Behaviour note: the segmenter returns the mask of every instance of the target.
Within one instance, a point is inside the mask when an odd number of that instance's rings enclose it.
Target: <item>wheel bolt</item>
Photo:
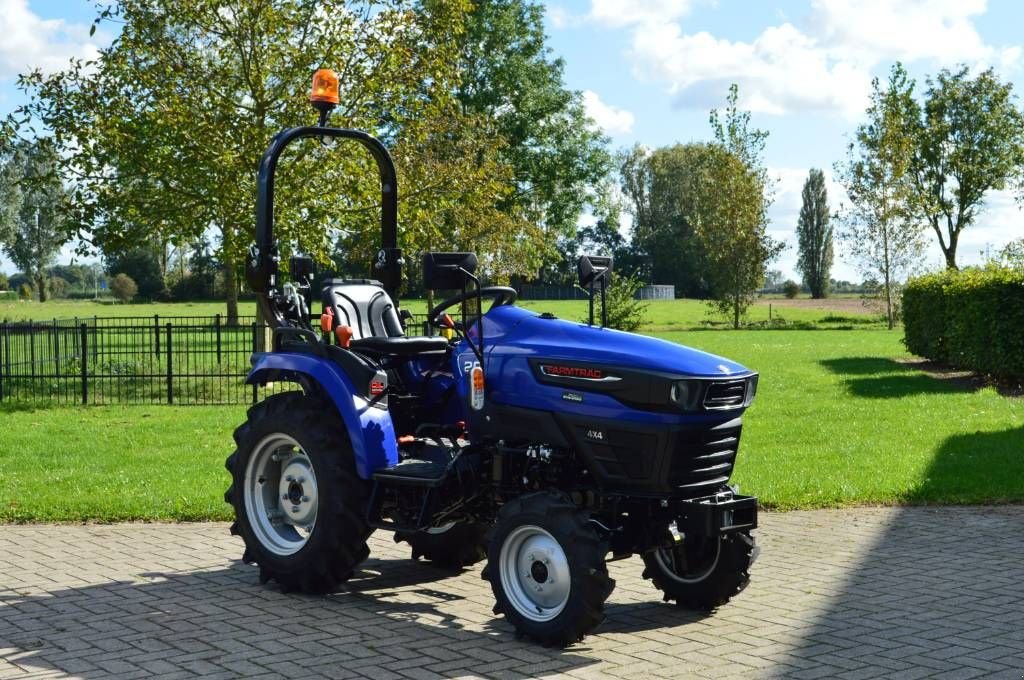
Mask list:
[[[293,506],[291,509],[293,513],[295,513],[299,512],[300,508],[297,506]]]
[[[527,555],[527,559],[532,562],[533,561],[535,560],[534,554],[531,553]]]
[[[287,500],[289,499],[289,495],[286,493],[282,495],[282,500]]]
[[[302,502],[309,502],[310,500],[308,496],[302,496],[301,501]]]
[[[290,475],[289,475],[285,477],[285,481],[290,482],[296,481],[295,480],[294,476]]]
[[[305,477],[299,477],[297,481],[300,485],[301,484],[305,483],[306,480]]]

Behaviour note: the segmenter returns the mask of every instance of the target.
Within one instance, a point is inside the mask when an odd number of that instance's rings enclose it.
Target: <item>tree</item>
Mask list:
[[[467,17],[465,33],[460,38],[459,70],[461,75],[455,95],[466,112],[495,121],[496,131],[506,141],[498,156],[511,167],[515,189],[502,204],[503,210],[543,226],[549,238],[573,233],[583,206],[596,200],[611,166],[611,157],[606,149],[606,139],[586,116],[580,93],[566,89],[563,78],[564,62],[553,57],[545,42],[542,4],[528,0],[478,0]]]
[[[643,281],[634,276],[627,275],[623,276],[613,275],[611,282],[607,289],[605,302],[606,306],[605,313],[607,321],[607,327],[634,333],[643,324],[648,305],[637,298],[637,293],[644,285]],[[595,298],[595,322],[599,321],[600,307],[600,302]],[[580,320],[585,323],[589,321],[589,315]]]
[[[123,303],[129,302],[138,294],[138,288],[134,280],[126,274],[122,273],[117,273],[110,281],[110,288],[115,297]]]
[[[167,291],[161,272],[159,256],[151,247],[139,247],[107,258],[106,270],[109,275],[120,273],[126,274],[136,286],[136,291],[132,296],[137,295],[143,299],[150,301],[166,297]]]
[[[5,251],[15,265],[31,279],[41,302],[47,299],[46,270],[65,241],[64,215],[67,203],[67,193],[57,174],[57,155],[49,139],[40,139],[33,141],[23,141],[13,145],[5,160],[2,175],[6,178],[2,183],[15,187],[18,198],[16,210],[10,201],[6,209],[0,211],[0,217],[5,221],[0,232],[8,232],[8,239],[4,246]]]
[[[999,253],[997,262],[1003,266],[1019,270],[1024,272],[1024,238],[1012,241],[1002,248]]]
[[[935,233],[949,269],[957,269],[956,256],[960,235],[977,219],[987,193],[1019,182],[1024,168],[1024,116],[1016,106],[1011,83],[1002,83],[990,68],[972,78],[968,67],[964,66],[955,72],[942,70],[935,80],[928,80],[922,120],[918,111],[908,109],[905,114],[913,116],[916,143],[910,166],[911,187],[910,196],[916,215],[925,220]]]
[[[823,171],[812,167],[802,190],[802,206],[798,217],[797,232],[799,253],[797,267],[802,274],[804,282],[815,299],[827,297],[829,291],[830,273],[833,260],[833,231],[830,221],[830,213]]]
[[[454,99],[459,49],[468,3],[463,0],[308,1],[246,2],[235,0],[120,0],[99,19],[118,23],[118,36],[94,63],[74,62],[53,76],[35,72],[20,80],[32,101],[18,112],[20,119],[34,119],[54,130],[76,188],[75,222],[91,229],[84,236],[107,251],[122,251],[139,242],[189,244],[212,227],[219,233],[218,252],[226,279],[228,321],[236,319],[239,276],[252,235],[256,168],[266,144],[279,129],[315,120],[306,100],[309,77],[316,68],[329,65],[340,71],[341,101],[331,124],[372,131],[391,147],[401,179],[400,203],[403,247],[411,251],[436,244],[441,247],[479,243],[493,255],[484,265],[500,275],[525,270],[544,235],[523,219],[495,209],[514,189],[511,170],[496,156],[504,146],[493,121],[464,112]],[[309,140],[283,157],[276,183],[277,232],[285,256],[298,249],[325,263],[338,234],[344,234],[349,256],[360,259],[366,272],[380,239],[376,223],[380,187],[371,159],[351,145],[338,150]]]
[[[854,142],[849,145],[847,161],[836,168],[852,204],[842,214],[843,228],[841,236],[850,253],[856,260],[866,280],[879,277],[878,293],[883,301],[889,328],[895,327],[899,283],[919,262],[924,246],[921,228],[914,218],[910,197],[912,189],[910,170],[916,137],[917,105],[912,96],[914,85],[900,64],[892,68],[887,85],[883,88],[877,78],[873,81],[871,102],[867,110],[867,122],[857,128]]]
[[[0,291],[5,291],[9,290],[9,281],[7,275],[3,273],[0,273]]]
[[[787,299],[794,299],[800,294],[800,285],[794,281],[790,280],[786,280],[782,286],[783,293]]]
[[[734,328],[738,328],[740,320],[754,300],[754,293],[763,283],[767,266],[785,247],[784,243],[772,239],[767,233],[767,211],[773,200],[773,188],[764,160],[764,151],[768,132],[751,127],[751,113],[738,109],[738,87],[734,84],[730,87],[724,112],[712,110],[708,119],[718,145],[727,155],[719,154],[710,167],[710,182],[703,190],[719,194],[718,207],[712,218],[704,221],[698,231],[709,265],[708,273],[715,307],[732,315]]]

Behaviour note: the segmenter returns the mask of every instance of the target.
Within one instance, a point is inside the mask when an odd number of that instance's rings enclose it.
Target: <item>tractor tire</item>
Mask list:
[[[681,545],[671,549],[659,549],[650,551],[642,555],[645,566],[643,578],[651,580],[656,588],[664,592],[664,601],[673,601],[681,608],[707,612],[725,604],[748,585],[750,579],[748,571],[754,557],[755,548],[754,541],[749,532],[738,532],[713,539],[688,549]]]
[[[241,536],[245,545],[242,561],[259,565],[261,584],[274,579],[284,591],[329,592],[351,577],[355,568],[369,555],[367,539],[371,532],[364,517],[369,495],[369,484],[357,476],[349,436],[331,407],[298,391],[274,395],[249,409],[248,420],[233,432],[237,448],[225,461],[233,480],[225,495],[225,501],[233,506],[236,518],[230,533]]]
[[[503,614],[514,626],[518,637],[526,636],[547,646],[563,647],[576,642],[604,620],[603,605],[616,584],[608,575],[605,561],[608,545],[587,511],[579,508],[563,495],[539,491],[507,502],[501,509],[489,538],[488,561],[482,576],[490,582],[496,601],[494,612]]]
[[[412,549],[411,559],[418,560],[421,556],[436,566],[444,569],[459,570],[480,561],[486,557],[486,544],[485,535],[489,526],[478,522],[459,522],[445,525],[441,527],[415,532],[395,532],[395,542],[405,541],[409,543]]]

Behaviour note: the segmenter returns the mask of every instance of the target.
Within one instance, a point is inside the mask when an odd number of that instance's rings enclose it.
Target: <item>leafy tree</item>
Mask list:
[[[606,309],[607,327],[630,332],[638,330],[644,321],[648,305],[636,297],[639,290],[644,286],[644,282],[635,276],[627,275],[619,276],[614,274],[606,292]],[[595,323],[600,313],[600,302],[595,299]],[[589,321],[589,315],[580,320],[585,323]]]
[[[768,263],[775,259],[785,246],[767,235],[767,211],[773,200],[773,188],[764,160],[764,151],[768,132],[751,127],[751,113],[738,108],[738,88],[735,84],[730,87],[724,111],[712,110],[709,119],[717,144],[732,157],[718,155],[711,164],[710,183],[702,189],[707,193],[718,192],[720,196],[713,217],[705,220],[698,231],[709,265],[708,274],[715,306],[721,311],[731,313],[734,328],[738,328],[740,320],[754,300],[755,291],[763,284]]]
[[[122,251],[140,241],[187,244],[213,226],[219,234],[218,250],[226,278],[228,321],[236,319],[239,276],[251,240],[256,168],[270,137],[283,127],[310,123],[313,115],[305,99],[310,75],[319,66],[333,66],[340,72],[341,102],[331,123],[372,131],[392,148],[401,180],[400,205],[405,249],[478,243],[494,255],[485,264],[500,275],[525,270],[544,235],[523,219],[494,209],[515,190],[510,169],[496,157],[503,145],[492,121],[462,111],[452,95],[458,80],[459,39],[465,26],[466,0],[352,0],[249,2],[238,0],[118,0],[100,19],[119,23],[119,35],[94,63],[76,62],[57,74],[32,73],[20,80],[33,99],[18,115],[40,121],[55,132],[76,187],[75,222],[92,230],[86,236],[108,251]],[[336,150],[311,140],[283,157],[276,184],[277,230],[287,255],[295,247],[325,262],[338,233],[344,234],[349,255],[368,265],[380,239],[377,227],[379,187],[372,161],[355,147]]]
[[[798,217],[797,232],[799,253],[797,267],[803,275],[804,282],[810,290],[812,298],[826,298],[829,292],[830,273],[833,260],[833,231],[830,221],[830,211],[823,172],[819,169],[812,168],[802,190],[802,206]]]
[[[782,289],[784,294],[787,299],[794,299],[800,294],[800,286],[797,282],[790,280],[786,280],[782,285]]]
[[[1004,266],[1022,271],[1024,271],[1024,238],[1012,241],[999,251],[998,262]]]
[[[167,291],[162,277],[158,254],[152,248],[144,247],[139,247],[120,254],[114,255],[107,259],[106,268],[108,274],[113,275],[124,272],[135,283],[137,290],[132,296],[136,295],[145,300],[153,300],[166,297]]]
[[[31,300],[33,295],[33,291],[31,285],[27,283],[22,283],[18,289],[19,291],[19,299],[25,301]]]
[[[766,272],[764,286],[767,291],[777,291],[781,288],[785,281],[784,275],[782,271],[777,269],[771,269]]]
[[[8,278],[6,274],[0,273],[0,290],[4,291],[9,290],[9,282]]]
[[[138,288],[134,280],[126,274],[122,273],[117,273],[110,281],[110,288],[115,297],[123,303],[130,302],[138,293]]]
[[[13,145],[5,160],[2,175],[6,178],[2,183],[16,187],[18,198],[17,209],[9,202],[8,207],[0,211],[0,217],[7,222],[0,227],[0,232],[8,231],[8,239],[4,246],[5,251],[15,265],[32,280],[40,301],[47,300],[46,270],[65,241],[64,213],[67,205],[67,193],[57,174],[57,155],[48,138],[32,141],[22,141]]]
[[[911,165],[916,137],[917,105],[912,96],[914,83],[898,63],[892,70],[885,88],[874,78],[870,105],[867,110],[867,122],[858,127],[854,142],[849,147],[847,160],[836,168],[852,204],[843,214],[843,239],[866,279],[878,279],[877,295],[882,298],[889,328],[896,326],[899,282],[918,265],[924,246],[921,229],[914,217],[910,200],[912,188]]]
[[[1024,115],[1016,106],[1011,83],[999,81],[991,68],[971,78],[969,67],[964,66],[955,72],[943,69],[934,80],[929,79],[922,119],[917,111],[908,107],[905,115],[914,116],[916,144],[910,167],[911,189],[909,197],[918,216],[925,219],[935,233],[949,269],[957,269],[956,256],[959,239],[963,231],[975,222],[988,192],[1005,188],[1020,181],[1024,167]]]
[[[563,77],[564,62],[554,57],[545,42],[542,4],[531,0],[477,0],[467,17],[465,31],[459,40],[459,81],[455,94],[464,111],[494,121],[495,129],[505,143],[497,155],[511,167],[514,191],[500,204],[508,214],[524,216],[529,222],[542,225],[548,236],[571,235],[584,205],[596,201],[612,164],[604,136],[587,118],[580,94],[566,88]]]

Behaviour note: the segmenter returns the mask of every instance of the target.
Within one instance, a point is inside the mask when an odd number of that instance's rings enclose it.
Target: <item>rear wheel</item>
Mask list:
[[[483,576],[490,581],[496,600],[495,613],[502,613],[515,626],[517,634],[528,636],[546,645],[564,646],[578,641],[604,619],[603,605],[616,583],[608,576],[605,561],[608,547],[587,513],[562,496],[548,493],[534,493],[508,502],[502,507],[488,545],[488,563]]]
[[[396,532],[395,537],[396,542],[405,541],[409,543],[412,549],[412,559],[416,560],[422,557],[437,566],[448,569],[457,569],[477,563],[486,557],[485,542],[486,524],[475,522],[450,522],[439,526],[416,532]]]
[[[703,611],[708,611],[725,604],[735,595],[742,591],[749,582],[748,570],[754,555],[754,541],[748,532],[740,532],[717,537],[692,539],[688,537],[671,548],[659,548],[643,554],[645,566],[643,577],[651,580],[656,587],[664,593],[664,599],[685,608]]]
[[[235,430],[236,451],[225,461],[233,482],[224,499],[234,507],[236,520],[230,529],[246,543],[242,561],[259,564],[261,581],[276,580],[283,589],[326,593],[351,576],[355,567],[369,555],[366,539],[371,533],[364,519],[369,485],[355,474],[354,460],[348,435],[337,416],[321,403],[296,391],[273,396],[249,409],[247,422]]]

